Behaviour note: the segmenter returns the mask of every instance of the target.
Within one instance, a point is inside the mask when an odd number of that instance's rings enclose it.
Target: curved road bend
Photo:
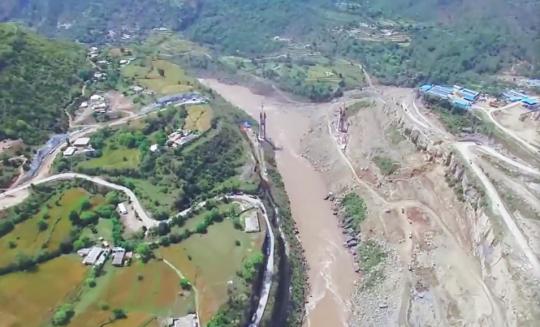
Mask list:
[[[155,220],[148,215],[133,191],[127,187],[109,182],[99,177],[95,177],[76,173],[64,173],[55,175],[14,188],[0,194],[0,198],[7,197],[29,188],[33,185],[38,185],[56,181],[79,179],[83,179],[108,188],[120,191],[128,196],[137,214],[147,228],[155,226],[160,222]],[[267,263],[265,268],[263,285],[260,296],[259,304],[253,317],[250,326],[255,327],[259,326],[267,304],[272,284],[274,261],[274,251],[275,237],[265,208],[260,199],[242,195],[230,195],[226,197],[234,200],[246,202],[260,209],[263,213],[267,227],[267,232],[269,236],[269,242],[267,256]],[[181,276],[181,272],[169,263],[165,262],[177,271]],[[201,203],[195,206],[200,207]],[[185,211],[181,213],[188,213]],[[197,309],[199,304],[197,303]]]
[[[120,191],[127,195],[133,205],[133,207],[140,219],[147,228],[155,226],[160,222],[156,221],[147,214],[142,205],[132,190],[124,186],[109,182],[99,177],[95,177],[76,173],[64,173],[62,174],[55,175],[38,180],[31,183],[27,183],[0,194],[0,198],[11,196],[25,189],[29,188],[33,185],[38,185],[56,181],[78,179],[83,179],[108,188]]]
[[[506,134],[522,145],[525,148],[533,153],[537,155],[540,153],[540,149],[523,139],[512,131],[505,127],[501,124],[495,119],[490,111],[484,108],[477,105],[472,107],[475,109],[479,110],[483,112],[487,115],[491,122]]]

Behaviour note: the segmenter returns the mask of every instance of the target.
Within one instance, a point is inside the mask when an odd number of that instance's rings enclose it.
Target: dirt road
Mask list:
[[[278,95],[272,96],[257,95],[246,87],[228,85],[215,80],[201,80],[203,84],[213,89],[233,104],[243,109],[254,118],[258,117],[260,105],[264,103],[268,118],[268,134],[283,150],[276,152],[277,166],[282,176],[291,204],[292,213],[300,233],[299,237],[305,250],[305,256],[310,269],[308,274],[311,287],[311,295],[306,306],[307,312],[306,325],[315,327],[340,326],[347,326],[348,318],[350,314],[350,301],[356,277],[353,266],[353,258],[343,246],[344,238],[338,226],[338,222],[334,217],[329,203],[323,200],[328,190],[320,173],[303,157],[300,142],[302,138],[309,129],[311,116],[318,110],[328,110],[328,105],[316,106],[296,102],[292,103]]]

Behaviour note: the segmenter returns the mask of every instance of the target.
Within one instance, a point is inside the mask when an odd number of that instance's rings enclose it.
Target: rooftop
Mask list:
[[[74,146],[87,146],[90,142],[90,138],[86,137],[84,137],[76,139],[73,143]]]

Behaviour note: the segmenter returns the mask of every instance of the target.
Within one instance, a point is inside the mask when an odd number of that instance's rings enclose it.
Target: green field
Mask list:
[[[40,265],[36,272],[21,272],[13,273],[0,277],[0,326],[5,327],[35,327],[42,326],[44,322],[50,319],[54,308],[63,303],[67,297],[76,292],[86,273],[87,269],[80,261],[80,257],[73,255],[59,257]]]
[[[241,270],[243,260],[249,255],[261,249],[264,238],[264,233],[248,234],[234,228],[232,222],[228,219],[220,223],[209,226],[207,234],[196,234],[179,244],[168,247],[160,248],[159,253],[181,271],[197,288],[199,295],[200,317],[203,324],[207,323],[212,316],[216,313],[220,306],[226,302],[228,298],[227,290],[229,281],[233,281],[234,287],[242,287],[243,283],[237,275],[237,271]],[[236,240],[240,241],[240,247],[235,244]]]
[[[169,211],[175,199],[174,195],[172,193],[166,193],[162,187],[147,180],[141,179],[130,178],[126,177],[124,181],[132,183],[135,186],[134,189],[135,192],[146,208],[155,208],[156,210]]]
[[[100,157],[81,162],[79,165],[80,168],[86,169],[99,168],[107,170],[108,169],[133,169],[137,168],[140,160],[140,153],[138,149],[133,149],[122,147],[115,149],[111,149],[110,145],[106,147]]]
[[[0,248],[2,253],[0,256],[0,266],[5,266],[15,261],[18,254],[25,254],[33,257],[43,250],[53,251],[58,249],[62,241],[68,237],[73,226],[68,217],[69,213],[73,210],[78,210],[80,205],[81,200],[89,196],[87,192],[81,188],[72,188],[59,195],[53,197],[46,202],[40,212],[32,217],[16,225],[13,231],[0,238]],[[38,222],[42,219],[47,222],[48,226],[46,230],[40,231],[38,228]],[[92,197],[91,201],[94,206],[99,204],[103,201],[102,197]],[[9,243],[17,245],[13,248]]]
[[[138,61],[126,66],[122,69],[122,75],[129,79],[133,79],[136,83],[149,89],[161,95],[173,94],[178,93],[192,91],[194,88],[195,81],[185,73],[185,71],[179,66],[166,60],[146,60],[144,61]]]

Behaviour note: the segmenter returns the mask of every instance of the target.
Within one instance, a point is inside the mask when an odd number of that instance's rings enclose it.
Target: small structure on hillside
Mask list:
[[[176,318],[171,318],[167,319],[166,326],[169,327],[199,327],[198,319],[196,314],[189,314],[187,315],[182,317]]]
[[[194,133],[190,131],[180,129],[175,132],[171,133],[168,137],[168,139],[167,144],[170,146],[174,148],[180,147],[194,140],[199,136],[198,133]]]
[[[126,215],[128,212],[126,204],[124,202],[117,204],[117,210],[120,215]]]
[[[75,147],[69,146],[71,147],[66,148],[66,150],[64,150],[63,155],[64,157],[68,157],[72,156],[76,153],[77,149]]]
[[[257,210],[253,210],[246,216],[244,221],[245,223],[244,231],[247,233],[255,233],[260,231],[260,226],[259,222],[258,211]]]
[[[108,254],[109,253],[104,250],[106,249],[99,247],[95,246],[85,251],[81,251],[80,253],[84,258],[82,262],[83,264],[88,265],[99,265],[103,263],[104,263]]]
[[[150,152],[154,153],[159,151],[159,145],[157,144],[152,144],[149,149],[150,151]]]
[[[90,143],[90,138],[86,137],[82,137],[77,139],[73,142],[73,146],[76,147],[88,147]]]
[[[126,252],[124,248],[118,247],[116,247],[112,249],[112,265],[119,267],[124,265],[124,263]]]

